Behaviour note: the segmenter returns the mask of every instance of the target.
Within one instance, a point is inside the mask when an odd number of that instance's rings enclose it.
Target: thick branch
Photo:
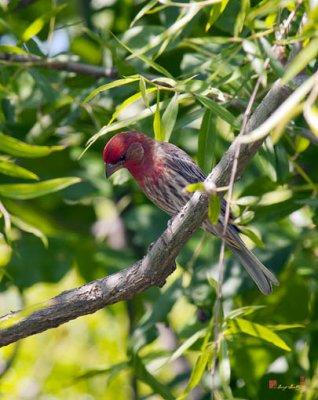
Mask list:
[[[65,61],[53,58],[44,58],[29,54],[24,55],[16,54],[0,53],[0,61],[10,65],[23,65],[26,67],[41,67],[49,69],[65,71],[69,72],[73,72],[77,74],[88,75],[97,78],[108,78],[113,79],[117,77],[117,71],[114,69],[109,69],[89,64],[82,63],[70,61]]]
[[[46,305],[26,316],[25,314],[19,318],[19,313],[16,314],[13,323],[9,314],[7,321],[3,321],[3,328],[0,332],[0,346],[5,346],[18,340],[60,325],[77,317],[94,312],[108,305],[130,298],[152,286],[162,286],[169,274],[173,273],[176,257],[186,242],[191,236],[195,230],[199,228],[207,213],[208,197],[205,193],[195,193],[191,199],[174,219],[169,224],[165,231],[154,244],[143,259],[132,266],[122,271],[104,278],[91,282],[81,287],[64,292],[54,298]],[[283,86],[277,81],[258,107],[248,122],[246,132],[250,132],[266,120],[290,94],[292,90]],[[207,182],[213,182],[217,186],[226,186],[229,182],[232,164],[238,141],[234,141],[221,160],[208,177]],[[239,176],[262,144],[264,139],[257,142],[240,145],[240,153],[238,159],[237,177]]]

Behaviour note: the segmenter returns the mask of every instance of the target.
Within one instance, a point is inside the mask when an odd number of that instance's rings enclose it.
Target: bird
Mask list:
[[[183,150],[171,143],[156,140],[139,131],[126,131],[115,134],[106,144],[103,151],[103,160],[105,164],[105,171],[108,178],[117,171],[123,168],[128,170],[146,196],[158,207],[174,217],[188,201],[193,194],[184,190],[187,185],[204,181],[206,177],[204,173],[189,155]],[[234,224],[231,216],[225,236],[223,234],[223,224],[226,206],[226,201],[222,199],[219,220],[213,225],[207,217],[201,227],[206,231],[219,237],[224,236],[225,242],[246,270],[262,293],[267,295],[271,293],[274,285],[280,285],[274,274],[268,269],[261,262],[246,246],[240,236],[240,229]]]

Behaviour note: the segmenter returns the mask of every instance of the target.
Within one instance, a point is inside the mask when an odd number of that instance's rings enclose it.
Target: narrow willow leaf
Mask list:
[[[0,52],[3,53],[12,54],[16,54],[20,55],[23,54],[27,54],[24,50],[16,46],[10,45],[0,45]]]
[[[310,61],[316,57],[318,53],[318,38],[314,38],[308,45],[299,52],[290,64],[287,69],[281,81],[285,84],[292,79],[299,73],[306,68]]]
[[[170,391],[167,385],[164,385],[160,382],[148,371],[140,357],[136,354],[134,354],[133,357],[132,367],[134,368],[134,372],[138,379],[150,387],[155,393],[160,395],[163,399],[168,400],[174,400],[175,398]]]
[[[159,141],[164,141],[165,137],[162,127],[161,121],[160,110],[160,102],[159,91],[157,91],[157,100],[156,109],[154,115],[153,124],[153,128],[155,139]]]
[[[297,153],[301,153],[305,151],[308,147],[310,145],[310,141],[307,139],[299,135],[297,135],[295,139],[295,150]]]
[[[300,114],[303,110],[303,104],[299,104],[290,110],[290,111],[283,115],[278,123],[271,133],[272,140],[274,144],[278,143],[285,131],[285,129],[289,122]]]
[[[318,73],[316,72],[299,86],[276,110],[268,119],[259,126],[253,130],[253,131],[238,138],[239,143],[250,143],[259,140],[264,137],[274,128],[278,125],[282,118],[286,113],[290,113],[296,107],[300,104],[303,99],[310,91],[314,85],[318,76]]]
[[[208,212],[208,216],[210,221],[213,225],[217,224],[221,210],[221,202],[219,197],[215,194],[210,196]]]
[[[94,97],[100,93],[116,87],[123,86],[139,80],[139,76],[135,75],[132,76],[116,80],[100,86],[96,88],[83,100],[82,104],[84,104],[88,102],[94,98]]]
[[[116,119],[118,118],[119,114],[129,106],[138,100],[142,97],[142,93],[141,92],[137,92],[124,101],[123,103],[116,107],[116,109],[111,118],[108,124],[109,125]],[[145,94],[146,96],[151,93],[157,90],[156,88],[147,88]]]
[[[244,333],[257,338],[261,339],[270,343],[282,349],[287,351],[291,351],[290,347],[286,343],[283,339],[270,329],[268,327],[240,318],[229,320],[228,329],[224,334],[233,334]]]
[[[76,177],[68,177],[64,178],[58,178],[40,182],[36,183],[32,183],[12,184],[0,184],[0,195],[9,198],[22,200],[26,199],[30,199],[45,195],[54,192],[61,190],[69,186],[80,182],[80,179]]]
[[[196,191],[200,191],[204,192],[205,191],[205,187],[203,182],[198,182],[200,183],[195,183],[187,185],[185,188],[185,190],[191,193]]]
[[[139,54],[131,49],[124,43],[119,39],[112,33],[111,33],[117,42],[130,53],[134,57],[138,58],[139,59],[152,68],[159,72],[163,75],[172,79],[173,79],[173,76],[164,68],[163,67],[147,57],[145,55]]]
[[[52,9],[47,13],[36,19],[26,28],[22,34],[21,38],[23,42],[27,42],[28,41],[35,36],[43,29],[45,25],[50,19],[52,17],[56,15],[62,10],[66,7],[66,4],[62,4],[62,5],[55,7]]]
[[[30,179],[37,180],[39,179],[37,175],[30,171],[20,166],[9,160],[1,159],[0,160],[0,173],[1,173],[8,176],[17,177],[25,179]]]
[[[209,145],[213,140],[214,129],[213,128],[213,114],[211,110],[206,110],[204,113],[199,133],[198,138],[198,147],[197,158],[198,164],[203,171],[207,172],[210,166],[207,161],[210,157],[211,160],[211,145]],[[212,156],[213,158],[213,153]]]
[[[169,141],[172,132],[175,125],[177,119],[178,109],[178,93],[175,93],[165,110],[162,117],[162,131],[163,129],[165,139],[163,140]]]
[[[231,373],[231,367],[229,357],[228,348],[227,343],[224,337],[223,337],[220,344],[219,359],[219,372],[222,384],[222,386],[224,389],[225,393],[227,393],[227,398],[233,398],[231,395],[230,383]]]
[[[205,31],[207,32],[218,19],[219,17],[223,12],[227,5],[229,0],[222,0],[222,1],[213,5],[210,12],[209,19],[206,25]]]
[[[260,305],[254,306],[246,306],[235,309],[231,311],[226,315],[225,319],[233,319],[243,315],[248,315],[257,311],[260,309],[262,309],[266,306]]]
[[[178,347],[167,361],[167,363],[173,362],[177,359],[183,354],[195,343],[201,338],[205,335],[206,330],[205,328],[196,332],[188,338],[187,339],[182,345]]]
[[[246,16],[248,13],[250,6],[250,0],[241,0],[241,8],[239,13],[237,17],[236,18],[234,28],[234,35],[235,37],[239,36],[239,35],[243,29],[245,21]]]
[[[48,240],[44,233],[39,229],[33,226],[19,218],[13,215],[12,214],[11,219],[13,224],[17,227],[23,231],[30,233],[40,238],[40,239],[45,247],[48,247]]]
[[[46,156],[56,151],[60,151],[65,148],[62,146],[41,146],[28,144],[17,139],[0,133],[0,151],[18,157],[30,158],[34,158]]]
[[[74,381],[86,380],[101,375],[113,375],[118,373],[124,370],[129,369],[129,363],[125,361],[112,365],[111,367],[99,369],[95,369],[89,370],[79,375],[74,378]]]
[[[145,15],[157,4],[158,0],[152,0],[148,2],[147,2],[145,6],[139,11],[133,20],[130,25],[130,27],[134,26],[135,23]]]
[[[139,88],[142,96],[143,101],[146,107],[149,108],[149,106],[150,106],[148,97],[146,91],[147,90],[145,78],[144,80],[143,76],[140,76],[139,84]]]
[[[207,97],[200,95],[195,95],[195,97],[199,100],[201,104],[212,111],[213,113],[221,118],[231,125],[234,129],[238,130],[239,129],[239,125],[236,121],[236,119],[234,115],[225,108],[217,103],[213,100]]]
[[[33,37],[37,35],[43,28],[45,24],[45,21],[43,17],[40,17],[33,21],[25,30],[22,35],[22,40],[23,42],[27,42],[29,40]]]
[[[256,232],[250,229],[243,226],[240,226],[239,228],[241,232],[251,240],[257,246],[261,248],[264,248],[265,246],[262,240]]]
[[[277,58],[270,43],[265,38],[261,37],[260,39],[260,43],[261,43],[264,50],[270,61],[270,64],[274,72],[276,73],[277,77],[281,78],[284,74],[285,70],[285,68]]]
[[[310,128],[314,134],[318,137],[318,108],[314,106],[305,106],[304,109],[304,116]]]
[[[285,324],[269,325],[268,328],[277,331],[293,329],[305,328],[307,326],[303,324],[299,324],[295,323],[296,324]]]
[[[202,346],[201,345],[200,354],[193,368],[187,385],[182,395],[178,397],[178,400],[184,400],[188,398],[188,394],[199,384],[209,362],[212,357],[214,348],[210,341],[211,336],[213,331],[212,326],[213,328],[213,318],[211,320],[208,327],[207,327]]]

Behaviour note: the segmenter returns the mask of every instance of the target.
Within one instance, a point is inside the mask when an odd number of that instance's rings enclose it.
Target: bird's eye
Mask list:
[[[123,155],[119,158],[119,162],[124,161],[125,161],[125,155]]]

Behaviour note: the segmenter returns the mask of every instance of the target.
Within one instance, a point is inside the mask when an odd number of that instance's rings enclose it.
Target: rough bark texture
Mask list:
[[[47,304],[25,315],[25,311],[20,313],[13,313],[15,318],[11,319],[12,313],[8,315],[7,322],[5,316],[0,323],[0,346],[5,346],[18,340],[60,325],[77,317],[94,312],[110,304],[129,299],[152,286],[162,286],[168,276],[175,269],[175,259],[181,249],[194,232],[199,228],[207,213],[208,197],[205,193],[195,193],[191,199],[174,219],[170,221],[167,228],[148,251],[144,258],[133,265],[120,272],[98,280],[93,281],[81,287],[64,292],[50,300]],[[255,111],[248,122],[246,132],[250,132],[266,120],[287,97],[291,93],[291,89],[284,87],[277,81]],[[235,139],[228,150],[206,180],[215,183],[217,187],[228,185],[236,147],[238,143]],[[257,142],[246,144],[241,144],[238,163],[237,178],[241,175],[243,171],[265,139]]]

